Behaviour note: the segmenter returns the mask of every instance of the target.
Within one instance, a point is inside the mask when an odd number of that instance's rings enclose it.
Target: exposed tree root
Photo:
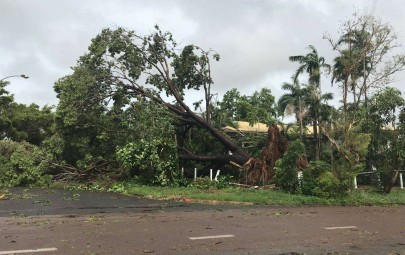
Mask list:
[[[247,175],[245,182],[249,185],[267,184],[270,180],[274,177],[275,173],[274,169],[275,163],[288,149],[288,143],[285,137],[282,136],[276,124],[269,127],[268,132],[267,145],[263,149],[260,157],[255,159],[251,158],[245,165],[249,165],[250,166],[248,170]]]

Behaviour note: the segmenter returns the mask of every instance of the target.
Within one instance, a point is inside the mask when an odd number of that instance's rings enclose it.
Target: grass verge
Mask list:
[[[221,202],[226,203],[230,203],[274,205],[295,206],[306,205],[322,205],[369,206],[373,205],[378,206],[384,206],[405,205],[405,190],[394,189],[389,195],[363,190],[357,190],[350,192],[348,196],[343,198],[323,198],[288,194],[273,190],[250,189],[240,188],[210,189],[171,187],[162,187],[146,186],[130,183],[120,183],[112,186],[111,191],[132,195],[156,199],[185,201],[198,202],[207,202],[216,203]]]

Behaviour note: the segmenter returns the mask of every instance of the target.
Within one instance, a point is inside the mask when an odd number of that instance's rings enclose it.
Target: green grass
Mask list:
[[[300,195],[291,195],[279,191],[255,189],[236,188],[216,189],[207,189],[172,187],[162,187],[144,186],[130,183],[126,183],[112,189],[112,191],[149,198],[171,200],[176,200],[183,201],[187,199],[198,202],[204,201],[211,202],[218,202],[247,203],[271,205],[299,206],[302,205],[343,205],[347,206],[352,205],[361,206],[368,205],[384,206],[401,205],[405,205],[405,190],[394,190],[387,195],[370,191],[360,190],[351,191],[348,196],[343,198],[337,198],[329,199],[316,197],[312,197]]]

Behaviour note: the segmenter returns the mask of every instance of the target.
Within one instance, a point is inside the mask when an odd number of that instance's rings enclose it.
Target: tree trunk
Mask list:
[[[347,102],[348,86],[348,78],[345,78],[343,86],[343,108],[344,116],[347,112]]]
[[[302,142],[303,138],[303,115],[302,110],[301,101],[299,101],[299,110],[296,114],[296,118],[299,123],[300,133],[300,139]]]
[[[390,180],[389,181],[385,187],[384,188],[385,193],[388,194],[390,193],[397,179],[398,175],[398,171],[394,171],[396,170],[392,171]]]
[[[180,121],[188,121],[193,123],[206,130],[211,133],[211,135],[227,148],[234,155],[227,155],[205,156],[196,155],[190,152],[180,155],[180,157],[184,159],[188,159],[200,161],[219,161],[216,163],[229,163],[231,160],[240,165],[244,165],[251,157],[234,141],[224,133],[213,126],[211,122],[201,117],[190,109],[185,103],[179,93],[176,87],[170,77],[166,77],[167,84],[180,107],[180,108],[168,103],[164,103],[168,108],[168,110],[172,112],[180,117]],[[146,94],[146,96],[152,97],[157,98],[155,96]],[[158,99],[163,103],[163,101],[159,98]]]
[[[319,143],[318,138],[317,117],[316,117],[313,122],[313,135],[314,141],[313,140],[314,147],[315,159],[317,162],[320,158]]]

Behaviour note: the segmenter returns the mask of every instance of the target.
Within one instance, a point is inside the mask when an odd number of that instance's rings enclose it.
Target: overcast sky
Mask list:
[[[232,88],[237,88],[244,94],[249,94],[264,87],[270,88],[277,98],[283,93],[280,88],[282,83],[288,81],[299,64],[287,61],[290,55],[306,55],[308,45],[314,45],[330,64],[336,53],[332,51],[327,41],[322,38],[325,32],[338,36],[339,24],[351,18],[354,12],[372,11],[385,22],[390,23],[398,35],[399,42],[405,45],[405,1],[401,0],[266,0],[113,0],[0,0],[0,78],[16,74],[25,74],[31,77],[27,80],[19,78],[10,78],[7,89],[14,94],[17,102],[26,104],[35,103],[42,106],[46,104],[57,105],[57,99],[53,90],[54,82],[60,78],[71,73],[70,67],[74,66],[77,60],[86,50],[93,38],[104,28],[121,26],[147,35],[157,23],[161,29],[172,32],[176,41],[182,45],[195,44],[205,49],[213,49],[221,55],[221,61],[213,65],[214,93],[222,94]],[[394,85],[404,93],[405,74],[401,73]],[[329,81],[325,81],[323,87],[333,91]]]

